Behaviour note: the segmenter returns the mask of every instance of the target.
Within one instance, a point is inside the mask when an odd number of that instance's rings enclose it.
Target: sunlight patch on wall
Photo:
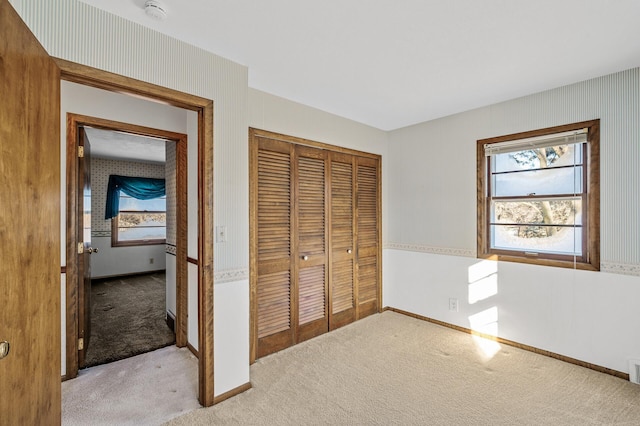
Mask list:
[[[498,336],[498,308],[495,306],[468,317],[471,330],[493,336]],[[499,343],[493,340],[479,336],[473,335],[473,339],[482,358],[486,361],[492,358],[496,353],[500,351],[501,347]]]
[[[483,260],[473,265],[468,268],[468,281],[469,285],[468,290],[468,301],[470,305],[486,299],[497,294],[498,292],[498,262],[486,260]]]

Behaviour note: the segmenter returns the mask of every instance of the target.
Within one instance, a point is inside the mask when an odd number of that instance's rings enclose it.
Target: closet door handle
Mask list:
[[[352,253],[352,249],[347,249],[347,253],[350,254]]]
[[[305,256],[302,256],[302,260],[307,261],[308,260],[308,256],[307,255],[303,255]]]

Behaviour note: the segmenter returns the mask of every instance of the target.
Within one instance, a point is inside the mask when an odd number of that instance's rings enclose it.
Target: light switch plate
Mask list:
[[[216,242],[218,243],[222,243],[226,242],[227,238],[227,227],[223,225],[218,225],[220,226],[216,226]]]

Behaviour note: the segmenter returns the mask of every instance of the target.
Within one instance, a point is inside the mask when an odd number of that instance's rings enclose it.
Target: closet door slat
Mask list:
[[[326,151],[298,145],[295,148],[295,224],[296,248],[297,291],[295,303],[297,318],[296,342],[303,341],[328,331],[327,304],[327,278],[326,274],[328,258],[327,250],[326,177]]]
[[[378,228],[379,224],[378,211],[378,163],[369,159],[357,158],[357,192],[356,196],[357,236],[358,255],[357,260],[358,319],[368,316],[378,311],[379,290],[378,273],[379,266],[378,251]]]
[[[330,282],[331,306],[330,329],[334,329],[354,321],[356,317],[355,268],[354,264],[355,258],[355,214],[354,182],[355,176],[354,157],[350,155],[332,152],[329,157],[331,174],[330,185],[331,203],[331,278]]]
[[[293,345],[295,329],[291,302],[294,283],[291,264],[292,256],[292,212],[291,208],[292,196],[292,182],[291,149],[290,145],[282,142],[258,138],[256,169],[257,189],[256,199],[257,241],[257,275],[254,306],[256,310],[257,356],[261,357]]]

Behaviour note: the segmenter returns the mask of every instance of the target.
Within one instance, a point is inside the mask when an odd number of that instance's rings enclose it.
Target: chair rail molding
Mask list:
[[[242,268],[238,269],[228,269],[219,271],[215,271],[214,276],[214,283],[224,283],[245,280],[249,280],[249,268]]]
[[[388,249],[408,251],[433,254],[467,257],[476,257],[476,250],[474,249],[453,248],[445,247],[437,247],[412,243],[404,243],[388,242],[383,245],[383,249]]]
[[[384,242],[383,249],[398,250],[423,253],[454,256],[476,258],[476,249],[468,249],[444,247],[437,247],[413,243]],[[633,276],[640,276],[640,264],[628,264],[612,262],[601,261],[600,266],[600,272]]]
[[[601,272],[634,276],[640,276],[640,264],[623,264],[608,262],[601,262],[600,266],[601,268]]]

